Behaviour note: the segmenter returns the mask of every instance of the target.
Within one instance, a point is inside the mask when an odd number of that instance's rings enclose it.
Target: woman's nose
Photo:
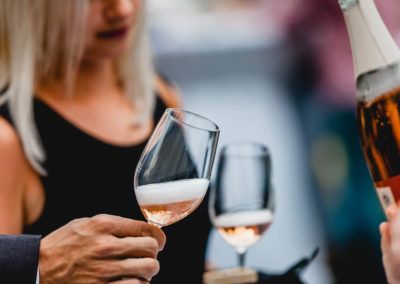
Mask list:
[[[128,17],[132,15],[136,9],[135,4],[138,1],[130,0],[109,0],[107,4],[108,4],[105,8],[104,14],[106,18],[106,19],[111,21],[123,19]]]

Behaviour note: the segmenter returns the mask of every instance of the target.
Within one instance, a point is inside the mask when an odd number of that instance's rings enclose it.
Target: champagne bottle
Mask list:
[[[387,29],[381,18],[373,0],[338,0],[343,12],[349,35],[352,50],[357,90],[357,116],[359,132],[363,151],[381,203],[384,209],[391,205],[400,201],[400,51]]]

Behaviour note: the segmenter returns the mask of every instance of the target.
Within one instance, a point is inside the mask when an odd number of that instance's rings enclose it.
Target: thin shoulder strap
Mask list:
[[[158,122],[161,118],[164,112],[167,107],[166,106],[160,97],[158,93],[156,93],[156,98],[155,107],[154,116],[155,122]]]
[[[7,120],[9,123],[13,125],[13,121],[12,121],[9,109],[9,105],[7,101],[6,102],[0,105],[0,116]]]

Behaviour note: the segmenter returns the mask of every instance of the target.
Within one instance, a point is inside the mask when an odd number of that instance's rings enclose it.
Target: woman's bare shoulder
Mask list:
[[[171,83],[173,82],[168,82],[162,77],[158,75],[156,77],[156,89],[160,98],[164,102],[167,107],[174,108],[179,108],[182,104],[182,98],[180,94],[180,91],[176,84]]]
[[[4,182],[4,179],[10,182],[14,183],[18,183],[23,181],[27,168],[29,168],[29,164],[25,156],[21,142],[19,136],[14,128],[7,120],[0,116],[0,187],[0,191],[4,189],[4,186],[1,186]]]
[[[16,154],[22,149],[19,137],[13,126],[4,118],[0,115],[0,151],[4,153],[1,154],[11,155]]]

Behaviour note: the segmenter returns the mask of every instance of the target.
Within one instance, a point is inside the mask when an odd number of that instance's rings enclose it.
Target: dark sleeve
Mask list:
[[[37,272],[39,252],[40,242],[41,236],[27,235],[0,235],[0,283],[35,284]]]

